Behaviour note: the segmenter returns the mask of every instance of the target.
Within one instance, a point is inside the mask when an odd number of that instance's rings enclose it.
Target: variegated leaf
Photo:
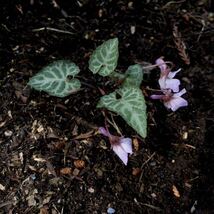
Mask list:
[[[143,75],[142,66],[138,65],[140,64],[134,64],[136,65],[129,66],[126,72],[125,73],[126,78],[123,83],[123,85],[124,87],[131,86],[139,88],[143,79]]]
[[[147,133],[147,123],[146,106],[143,94],[142,94],[141,90],[135,87],[123,87],[108,95],[103,96],[100,100],[97,106],[99,108],[106,108],[111,111],[115,112],[121,116],[136,132],[144,138],[146,137]]]
[[[102,45],[98,46],[94,52],[93,52],[91,57],[89,61],[89,69],[95,74],[97,73],[102,76],[107,76],[111,74],[114,70],[116,68],[119,55],[118,50],[118,40],[119,39],[115,38],[104,42]]]
[[[75,78],[74,78],[79,72],[79,68],[73,63],[67,60],[59,60],[52,63],[45,67],[38,73],[29,80],[28,85],[29,85],[33,88],[40,91],[44,91],[53,96],[62,97],[68,96],[69,95],[79,90],[81,86],[81,84],[79,80]]]

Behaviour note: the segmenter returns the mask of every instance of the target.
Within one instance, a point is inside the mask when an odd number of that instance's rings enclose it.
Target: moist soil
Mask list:
[[[17,213],[21,214],[34,213],[46,214],[65,213],[107,213],[107,208],[113,208],[116,213],[132,214],[139,213],[214,213],[214,174],[213,106],[214,83],[213,72],[214,58],[211,51],[214,40],[214,18],[211,1],[207,0],[159,1],[154,0],[140,1],[94,1],[90,0],[72,1],[40,1],[31,0],[27,1],[1,1],[0,18],[0,179],[0,213]],[[122,118],[113,113],[96,109],[96,104],[101,96],[101,92],[110,93],[118,86],[112,80],[91,73],[88,68],[88,60],[93,50],[104,41],[115,37],[119,38],[119,53],[118,72],[125,72],[128,66],[137,63],[154,63],[158,57],[164,56],[166,60],[174,62],[175,68],[183,68],[177,76],[182,82],[181,88],[186,88],[187,92],[184,97],[188,101],[189,105],[174,112],[167,110],[162,103],[149,98],[152,93],[151,88],[157,89],[159,72],[158,68],[146,73],[141,87],[146,99],[148,116],[148,135],[146,139],[140,138],[134,130],[124,123]],[[69,59],[78,65],[81,71],[79,77],[82,83],[82,90],[65,98],[52,97],[45,93],[36,91],[27,86],[28,80],[44,66],[58,59]],[[124,135],[133,138],[134,152],[130,157],[126,167],[114,153],[107,139],[97,133],[97,128],[104,125],[106,118],[113,120]],[[175,25],[178,30],[177,38],[183,46],[179,48],[175,40]],[[112,134],[118,134],[111,125]]]

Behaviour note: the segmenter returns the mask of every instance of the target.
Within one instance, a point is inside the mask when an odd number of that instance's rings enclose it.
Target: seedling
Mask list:
[[[118,47],[118,39],[114,38],[104,42],[93,52],[89,61],[89,68],[92,73],[111,77],[122,78],[123,82],[120,88],[108,95],[102,96],[96,108],[105,108],[116,113],[122,117],[132,128],[136,130],[138,134],[144,138],[146,137],[147,122],[146,119],[146,106],[143,94],[139,88],[143,78],[142,66],[137,64],[129,67],[125,74],[115,72],[115,67],[116,69],[119,54]],[[30,79],[28,85],[39,91],[44,91],[53,96],[64,97],[76,92],[80,89],[81,85],[80,81],[75,77],[79,72],[79,68],[72,62],[65,60],[58,60],[43,68],[40,72]]]
[[[143,68],[140,64],[130,65],[125,73],[119,73],[115,71],[118,61],[119,54],[118,47],[118,39],[114,38],[109,40],[98,46],[91,56],[89,62],[89,70],[94,74],[115,79],[116,78],[121,81],[119,88],[107,95],[102,96],[97,104],[97,108],[105,108],[116,113],[122,117],[141,137],[145,138],[147,135],[147,122],[146,105],[143,93],[140,88],[143,77]],[[67,60],[58,60],[43,68],[40,72],[30,79],[28,85],[37,90],[46,92],[52,96],[63,97],[69,96],[70,94],[78,91],[81,87],[81,82],[75,77],[80,71],[77,65]],[[187,105],[187,101],[180,96],[185,93],[185,89],[179,92],[180,81],[173,78],[178,71],[172,73],[161,57],[157,61],[155,66],[159,66],[161,73],[159,80],[159,83],[162,94],[160,95],[152,95],[151,98],[156,99],[163,99],[165,107],[170,108],[174,111],[178,109],[179,107]],[[131,139],[129,138],[117,137],[110,134],[109,131],[103,128],[101,133],[109,138],[113,149],[125,164],[127,164],[128,158],[128,153],[132,154],[131,145]],[[113,143],[112,139],[117,139],[117,143]],[[125,149],[128,144],[129,146],[128,150]],[[124,139],[128,139],[127,143]]]

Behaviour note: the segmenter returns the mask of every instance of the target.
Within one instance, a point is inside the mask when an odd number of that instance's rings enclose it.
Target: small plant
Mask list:
[[[119,55],[118,46],[118,39],[114,38],[109,40],[98,46],[91,56],[89,62],[89,70],[94,74],[98,74],[104,77],[108,76],[111,78],[120,80],[121,84],[116,90],[109,94],[101,97],[97,105],[97,108],[105,108],[116,113],[122,117],[141,137],[145,138],[147,135],[147,120],[146,105],[143,93],[140,88],[143,77],[143,68],[140,64],[130,65],[125,73],[119,73],[115,72],[117,65]],[[52,63],[42,69],[39,73],[32,77],[28,83],[31,87],[37,90],[46,92],[52,96],[65,97],[81,89],[81,84],[76,76],[80,71],[78,67],[72,62],[65,60],[60,60]],[[161,73],[159,83],[162,95],[152,95],[151,99],[160,99],[164,101],[164,105],[168,108],[170,108],[174,111],[178,109],[179,107],[187,105],[187,102],[180,96],[186,92],[185,89],[179,92],[180,81],[173,78],[178,71],[172,72],[161,58],[156,61],[156,66],[159,66]],[[108,137],[114,151],[120,158],[126,165],[128,161],[128,154],[132,154],[132,150],[131,139],[117,136],[111,135],[107,128],[100,128],[98,132]]]

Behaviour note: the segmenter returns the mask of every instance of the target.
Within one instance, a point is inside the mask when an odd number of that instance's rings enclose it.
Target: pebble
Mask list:
[[[75,168],[73,171],[73,175],[75,176],[79,176],[78,175],[80,171],[79,169]]]
[[[5,185],[4,187],[0,182],[0,189],[1,191],[5,191],[6,187],[5,189]]]
[[[182,138],[184,139],[182,140],[187,140],[188,136],[188,132],[184,132]]]
[[[4,132],[4,134],[7,138],[8,137],[12,136],[13,132],[9,130],[8,130]]]
[[[95,192],[94,188],[90,187],[88,190],[89,193],[94,193]]]
[[[154,161],[153,160],[150,164],[150,166],[156,166],[156,162]]]
[[[31,174],[30,176],[32,180],[35,180],[36,179],[36,175],[35,174]]]
[[[154,193],[153,193],[150,195],[154,198],[156,198],[158,196]]]
[[[135,34],[136,28],[135,26],[131,26],[130,29],[132,35]]]
[[[114,209],[110,207],[107,209],[107,213],[110,214],[111,214],[115,213],[115,209]]]

